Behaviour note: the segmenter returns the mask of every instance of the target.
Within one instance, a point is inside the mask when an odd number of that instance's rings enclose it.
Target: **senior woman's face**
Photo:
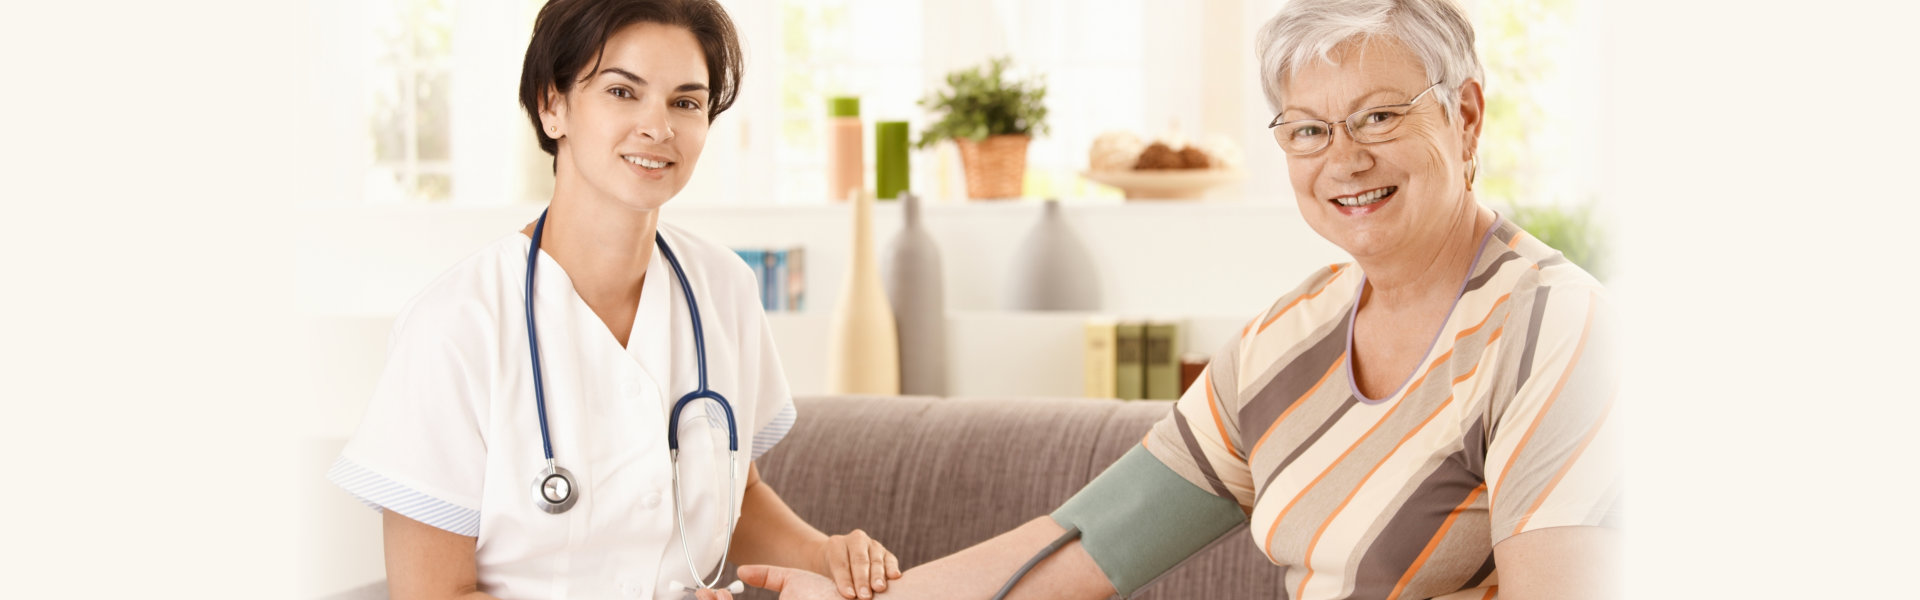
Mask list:
[[[1330,145],[1312,154],[1288,156],[1288,173],[1304,219],[1319,234],[1358,259],[1420,256],[1433,253],[1458,217],[1471,214],[1471,202],[1465,190],[1464,166],[1477,132],[1478,106],[1468,107],[1469,117],[1447,122],[1438,87],[1414,104],[1387,142],[1356,143],[1345,126],[1335,123]],[[1284,103],[1281,120],[1316,119],[1333,122],[1366,108],[1407,103],[1431,85],[1418,58],[1397,41],[1383,37],[1363,44],[1348,42],[1334,49],[1332,64],[1312,60],[1283,81]]]

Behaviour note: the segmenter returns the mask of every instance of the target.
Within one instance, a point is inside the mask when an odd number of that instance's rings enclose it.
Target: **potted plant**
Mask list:
[[[918,102],[938,114],[937,120],[925,130],[916,145],[922,149],[944,140],[953,140],[960,150],[969,197],[976,199],[1020,197],[1024,179],[1027,147],[1035,133],[1046,134],[1045,84],[1040,81],[1008,81],[1004,75],[1010,59],[999,57],[990,60],[986,65],[952,72],[946,76],[946,88]]]

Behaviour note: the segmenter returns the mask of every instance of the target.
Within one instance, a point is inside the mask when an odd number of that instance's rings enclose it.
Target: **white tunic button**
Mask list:
[[[656,492],[647,495],[643,500],[643,506],[647,509],[655,509],[661,504],[662,500],[661,494]]]

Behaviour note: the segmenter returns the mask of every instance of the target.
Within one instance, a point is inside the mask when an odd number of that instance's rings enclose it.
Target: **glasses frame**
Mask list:
[[[1342,125],[1350,139],[1358,143],[1372,144],[1390,141],[1399,137],[1398,131],[1386,138],[1363,141],[1356,135],[1352,121],[1364,114],[1382,109],[1409,109],[1443,82],[1435,82],[1405,103],[1373,106],[1357,110],[1340,121],[1332,122],[1319,119],[1298,119],[1290,121],[1280,121],[1281,115],[1275,115],[1267,127],[1272,130],[1283,125],[1306,123],[1319,123],[1325,126],[1329,133],[1320,147],[1304,152],[1295,152],[1288,150],[1285,143],[1279,143],[1284,153],[1295,156],[1309,156],[1324,150],[1332,144],[1335,123]]]

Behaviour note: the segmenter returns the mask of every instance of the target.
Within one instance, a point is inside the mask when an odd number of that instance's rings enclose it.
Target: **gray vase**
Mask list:
[[[899,340],[900,385],[902,394],[943,396],[947,393],[947,350],[946,346],[943,274],[938,250],[931,236],[921,222],[920,199],[910,192],[902,192],[899,197],[904,217],[903,227],[889,245],[882,259],[882,275],[890,303],[893,308]]]
[[[1009,310],[1054,311],[1094,311],[1100,308],[1100,284],[1094,261],[1086,247],[1065,220],[1057,199],[1048,199],[1043,206],[1041,218],[1029,232],[1015,253],[1009,272],[1011,276],[1006,297],[1006,305]]]

